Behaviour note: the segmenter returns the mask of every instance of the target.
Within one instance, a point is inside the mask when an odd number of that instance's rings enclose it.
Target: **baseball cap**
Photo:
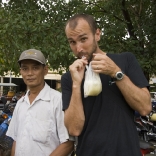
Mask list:
[[[18,61],[19,64],[22,60],[24,60],[28,59],[37,61],[41,63],[42,64],[46,64],[46,60],[42,52],[38,50],[34,49],[30,49],[26,50],[22,52]]]

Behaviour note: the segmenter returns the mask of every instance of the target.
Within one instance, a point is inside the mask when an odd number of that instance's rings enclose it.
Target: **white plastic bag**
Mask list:
[[[98,73],[95,73],[92,69],[91,64],[90,62],[89,66],[86,66],[87,69],[85,73],[84,89],[84,97],[91,96],[97,96],[102,90],[102,85],[100,77]]]

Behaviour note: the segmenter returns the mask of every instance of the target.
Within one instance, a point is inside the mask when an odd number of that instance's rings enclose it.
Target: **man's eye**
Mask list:
[[[82,43],[83,42],[86,41],[87,38],[81,38]]]
[[[32,68],[35,70],[40,70],[41,65],[37,65]]]
[[[33,66],[33,70],[38,70],[39,67],[35,66],[34,68]]]
[[[69,44],[75,44],[75,41],[69,41]]]
[[[27,69],[28,68],[23,68],[22,66],[21,70],[26,71]]]

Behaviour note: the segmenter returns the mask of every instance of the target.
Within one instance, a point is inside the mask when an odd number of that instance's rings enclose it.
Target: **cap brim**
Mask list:
[[[24,60],[33,60],[38,62],[42,64],[46,64],[42,62],[41,61],[34,58],[23,58],[25,59],[18,60],[18,64],[19,63]]]

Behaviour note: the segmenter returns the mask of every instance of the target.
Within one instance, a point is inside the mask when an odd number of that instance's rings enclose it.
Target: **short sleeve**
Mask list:
[[[10,137],[14,140],[16,141],[17,135],[17,107],[15,107],[12,118],[11,119],[8,129],[6,135]]]
[[[63,110],[66,110],[67,109],[69,105],[72,92],[72,81],[71,76],[69,72],[65,73],[63,76],[62,74],[61,81],[62,95],[62,101],[63,103],[62,102],[63,106]]]

